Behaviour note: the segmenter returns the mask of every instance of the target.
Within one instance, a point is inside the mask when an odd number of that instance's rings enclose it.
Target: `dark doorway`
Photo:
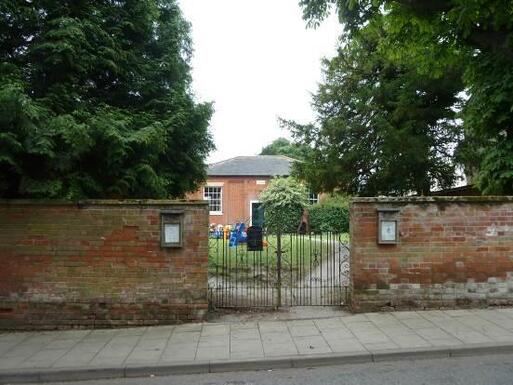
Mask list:
[[[264,227],[264,211],[261,203],[259,202],[251,202],[251,225],[254,226],[258,226],[262,228]]]

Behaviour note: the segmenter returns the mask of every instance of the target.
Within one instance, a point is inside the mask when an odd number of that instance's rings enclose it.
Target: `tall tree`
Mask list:
[[[262,148],[260,155],[282,155],[287,156],[294,159],[301,160],[305,158],[308,148],[297,144],[292,142],[285,138],[278,138],[268,145]]]
[[[455,70],[439,78],[420,75],[411,67],[394,63],[381,55],[378,44],[387,36],[380,23],[373,22],[345,42],[336,57],[323,63],[325,80],[314,97],[313,106],[318,116],[316,124],[304,126],[288,122],[296,139],[311,149],[304,162],[298,165],[300,174],[318,191],[338,190],[357,195],[399,195],[414,191],[420,194],[429,194],[433,186],[448,187],[454,183],[456,176],[452,153],[461,136],[461,129],[456,123],[453,107],[457,102],[457,94],[461,87],[460,74]]]
[[[106,0],[98,1],[76,0],[50,0],[16,1],[0,0],[0,196],[5,198],[22,197],[78,198],[177,197],[195,189],[205,176],[204,160],[214,145],[208,132],[208,123],[212,113],[211,104],[197,104],[190,90],[190,70],[191,42],[189,36],[189,24],[185,21],[175,0]]]
[[[459,152],[466,168],[475,170],[477,186],[486,194],[513,194],[513,2],[506,0],[362,0],[355,1],[337,0],[300,0],[305,19],[312,25],[317,25],[335,7],[340,19],[346,26],[346,36],[351,37],[359,34],[359,30],[373,20],[381,19],[387,31],[387,39],[381,46],[381,53],[394,61],[412,64],[420,73],[441,75],[456,62],[462,66],[465,92],[468,98],[462,109],[461,117],[466,133],[466,138]]]

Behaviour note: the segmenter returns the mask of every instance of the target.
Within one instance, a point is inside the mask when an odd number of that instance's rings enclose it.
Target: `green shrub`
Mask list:
[[[296,232],[299,225],[303,209],[308,205],[307,190],[302,184],[292,177],[286,178],[275,178],[270,181],[269,186],[260,194],[260,200],[264,209],[265,225],[270,233],[277,233]]]
[[[309,215],[311,230],[316,233],[329,231],[334,232],[349,232],[349,202],[347,197],[338,195],[334,195],[328,197],[318,204],[312,205],[309,209]]]

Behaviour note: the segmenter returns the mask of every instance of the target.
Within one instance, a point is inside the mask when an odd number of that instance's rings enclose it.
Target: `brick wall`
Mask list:
[[[513,304],[513,197],[432,197],[428,198],[359,198],[354,200],[351,206],[351,253],[352,307],[354,311],[371,311],[386,308],[414,308],[469,307]],[[378,245],[378,209],[396,208],[398,223],[398,244]]]
[[[78,203],[23,201],[0,201],[0,328],[18,328],[111,327],[115,326],[163,324],[201,320],[207,311],[208,208],[205,202],[141,201],[85,201]],[[184,231],[182,248],[161,248],[160,237],[161,210],[183,210]]]

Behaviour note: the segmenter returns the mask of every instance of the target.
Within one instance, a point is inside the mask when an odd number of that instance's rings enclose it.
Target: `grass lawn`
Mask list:
[[[245,244],[240,244],[236,247],[229,247],[229,242],[221,239],[209,239],[209,274],[216,275],[232,276],[234,274],[266,274],[276,270],[277,260],[276,254],[277,246],[277,239],[275,235],[269,235],[264,238],[264,249],[260,252],[248,252]],[[339,242],[349,243],[349,233],[331,234],[301,236],[296,234],[282,235],[282,263],[283,269],[309,271],[312,266],[316,266],[327,259],[339,246]]]

